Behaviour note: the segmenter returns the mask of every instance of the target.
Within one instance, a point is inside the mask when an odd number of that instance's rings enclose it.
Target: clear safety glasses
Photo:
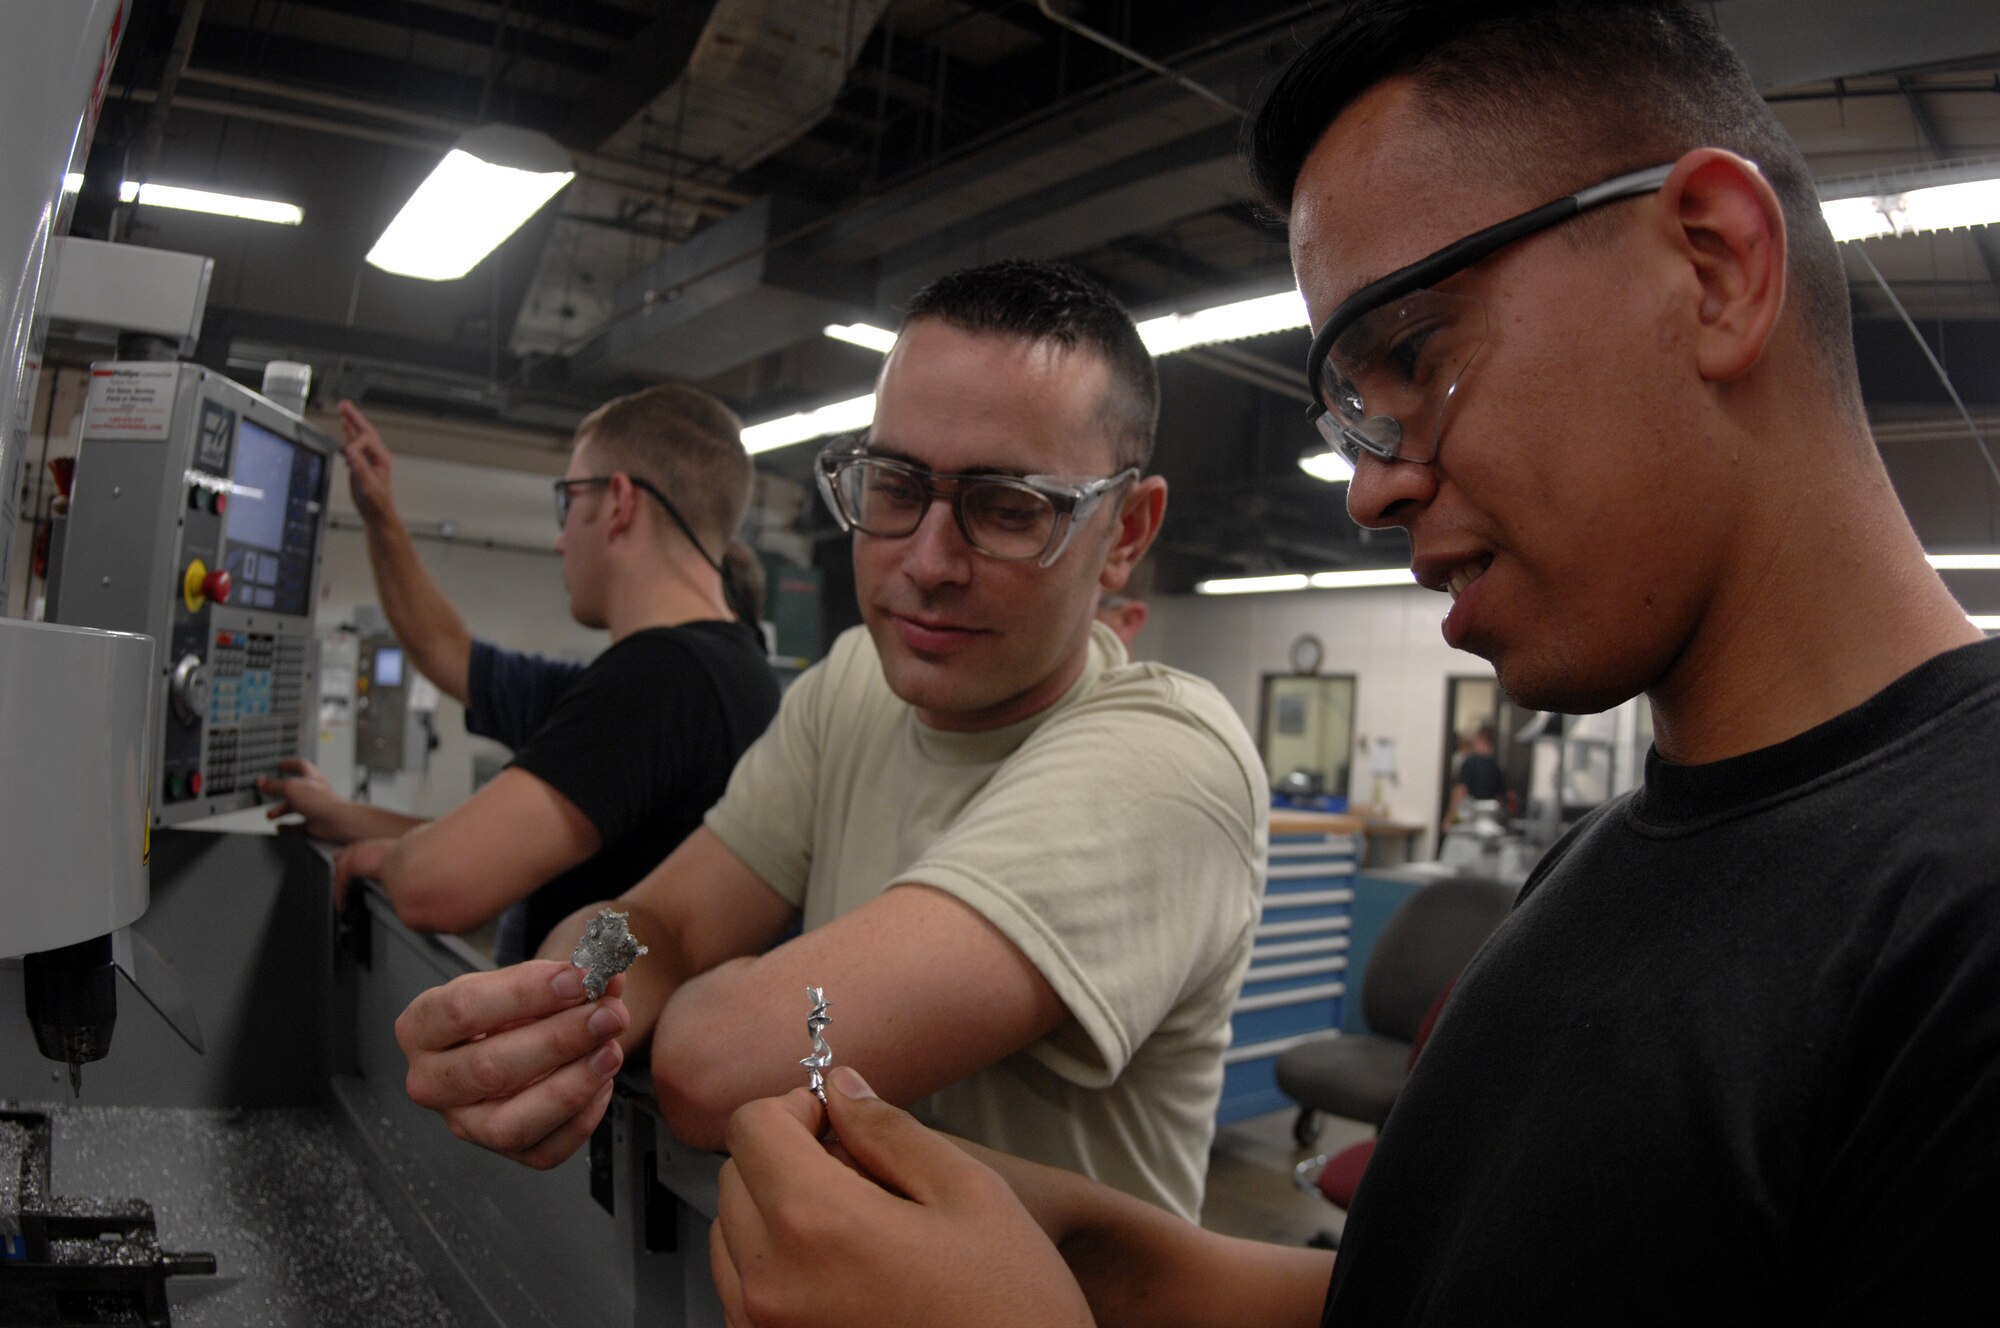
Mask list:
[[[1486,310],[1477,299],[1431,288],[1512,243],[1605,204],[1658,190],[1672,171],[1670,164],[1618,176],[1481,230],[1361,288],[1335,309],[1316,333],[1309,351],[1307,373],[1315,401],[1308,414],[1324,439],[1353,465],[1364,452],[1385,460],[1430,461],[1436,454],[1449,404],[1464,373],[1486,341]]]
[[[915,533],[935,499],[949,500],[957,526],[969,545],[980,554],[1002,561],[1036,561],[1045,568],[1058,559],[1075,533],[1107,495],[1141,474],[1133,467],[1106,478],[1080,482],[1042,475],[1015,476],[978,473],[939,474],[896,459],[868,455],[863,442],[845,438],[823,449],[815,464],[821,494],[843,529],[883,538],[900,538]]]

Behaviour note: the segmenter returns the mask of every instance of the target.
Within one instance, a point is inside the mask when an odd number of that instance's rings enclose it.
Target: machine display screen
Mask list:
[[[233,579],[232,605],[303,616],[310,608],[314,554],[322,516],[321,489],[327,459],[312,449],[300,446],[245,418],[238,427],[225,521],[223,563]]]
[[[377,648],[374,658],[373,682],[377,687],[389,688],[401,686],[403,679],[403,653],[400,648],[390,647]]]

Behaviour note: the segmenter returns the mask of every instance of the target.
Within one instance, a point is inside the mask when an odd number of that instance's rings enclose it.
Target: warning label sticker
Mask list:
[[[136,440],[166,440],[169,434],[179,366],[173,361],[94,368],[86,401],[83,428],[84,437],[107,436]]]

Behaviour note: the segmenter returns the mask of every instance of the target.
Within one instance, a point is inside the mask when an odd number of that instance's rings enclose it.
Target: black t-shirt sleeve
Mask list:
[[[501,648],[484,641],[474,640],[470,657],[465,722],[468,733],[493,739],[518,752],[536,732],[574,682],[586,672],[586,665]]]
[[[634,637],[609,649],[563,693],[543,723],[518,752],[512,765],[538,777],[578,807],[608,845],[623,839],[660,814],[662,805],[699,776],[699,763],[711,757],[703,736],[715,727],[715,692],[691,652],[670,642]]]

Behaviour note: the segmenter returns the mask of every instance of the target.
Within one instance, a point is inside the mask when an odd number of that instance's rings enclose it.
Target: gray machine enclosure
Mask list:
[[[190,364],[138,363],[94,365],[70,507],[51,581],[48,617],[56,622],[153,636],[158,679],[153,715],[153,826],[173,825],[256,805],[255,779],[289,756],[311,756],[316,732],[317,666],[313,619],[333,441],[297,416],[222,375]],[[231,522],[275,501],[280,550],[250,549]],[[246,483],[240,472],[254,454],[291,465],[289,489],[279,496]],[[190,570],[223,570],[232,561],[234,586],[226,604],[189,592]]]

